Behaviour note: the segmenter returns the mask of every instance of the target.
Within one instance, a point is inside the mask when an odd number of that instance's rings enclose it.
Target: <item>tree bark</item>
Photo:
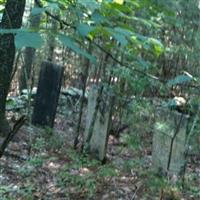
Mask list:
[[[9,126],[5,116],[5,112],[6,100],[10,85],[11,79],[11,77],[15,55],[15,51],[14,34],[8,33],[10,34],[0,34],[0,135],[4,136],[8,133],[9,129]],[[25,0],[7,0],[2,18],[0,25],[0,29],[13,29],[20,28],[22,23],[22,21],[25,5]]]

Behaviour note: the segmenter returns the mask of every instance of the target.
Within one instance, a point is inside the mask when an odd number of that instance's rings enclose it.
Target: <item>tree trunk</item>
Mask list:
[[[51,34],[49,34],[49,37],[47,39],[48,50],[47,51],[47,60],[51,62],[56,62],[54,54],[55,47],[55,43],[56,41],[55,36],[57,29],[57,25],[58,25],[56,20],[52,19],[51,20]]]
[[[10,34],[0,34],[0,135],[6,135],[7,132],[8,134],[9,126],[7,120],[6,122],[5,111],[6,99],[9,89],[10,85],[15,53],[14,34],[8,33]],[[21,27],[24,10],[25,4],[25,0],[7,0],[5,8],[2,19],[0,25],[0,29],[12,29],[19,28]]]
[[[20,93],[21,93],[23,89],[27,89],[29,85],[27,83],[28,79],[29,81],[31,77],[31,73],[34,60],[35,56],[35,48],[30,47],[26,47],[24,53],[24,65],[22,67],[20,77],[19,87]],[[41,16],[41,14],[37,14],[39,15],[34,15],[30,16],[30,28],[33,29],[37,29],[39,27]],[[38,7],[36,3],[35,3],[34,7],[36,8]]]

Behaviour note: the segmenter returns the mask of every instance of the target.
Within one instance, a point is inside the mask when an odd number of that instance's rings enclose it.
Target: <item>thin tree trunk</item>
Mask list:
[[[56,42],[55,38],[55,34],[57,29],[57,25],[58,25],[56,20],[52,19],[51,20],[51,27],[52,31],[51,29],[51,34],[49,35],[47,44],[48,46],[47,56],[47,60],[52,62],[56,61],[54,59],[55,41]]]
[[[5,116],[5,112],[6,100],[10,85],[10,83],[15,55],[15,53],[14,34],[8,33],[10,34],[0,34],[0,135],[6,135],[9,131],[9,126]],[[20,28],[22,23],[22,21],[25,5],[25,0],[7,0],[5,8],[2,19],[0,25],[0,29],[11,29]]]
[[[23,89],[27,89],[28,87],[28,83],[27,85],[28,79],[29,81],[31,77],[31,73],[33,64],[35,57],[35,53],[36,49],[31,47],[26,47],[24,53],[24,65],[22,67],[20,77],[19,87],[20,93],[21,93]],[[37,14],[39,15],[30,16],[30,28],[33,29],[38,29],[40,23],[41,15],[42,14]],[[38,7],[36,3],[34,5],[35,9],[36,8]]]
[[[89,71],[90,63],[89,59],[86,59],[85,57],[85,62],[83,68],[84,66],[83,72],[81,76],[82,93],[81,101],[80,106],[78,122],[76,130],[76,136],[74,142],[74,148],[76,148],[79,142],[79,138],[78,138],[80,134],[81,122],[82,120],[83,110],[85,95],[87,82],[88,76]],[[91,53],[92,51],[92,47],[91,42],[89,45],[88,52]]]

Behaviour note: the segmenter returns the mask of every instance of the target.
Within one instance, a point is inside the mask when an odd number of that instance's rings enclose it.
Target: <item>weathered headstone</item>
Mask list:
[[[104,96],[104,100],[103,101],[101,100],[97,113],[97,116],[94,124],[93,131],[91,139],[89,143],[89,151],[93,156],[101,161],[103,161],[106,155],[107,144],[108,138],[108,131],[110,119],[111,106],[110,105],[111,98],[108,96],[102,94],[102,98]],[[97,102],[98,90],[97,88],[93,87],[90,91],[88,99],[88,110],[86,122],[86,126],[84,134],[84,141],[85,143],[88,136],[90,128],[93,118],[96,107]]]
[[[55,118],[59,95],[60,91],[63,72],[63,67],[60,66],[47,61],[46,61],[42,63],[40,73],[38,86],[37,91],[32,119],[32,123],[36,125],[46,126],[53,127]]]
[[[157,117],[154,129],[153,144],[153,149],[152,156],[153,166],[158,172],[167,173],[173,173],[177,174],[181,173],[184,168],[185,164],[185,155],[186,145],[185,147],[188,120],[189,116],[179,113],[178,112],[165,109],[159,109],[157,112]]]

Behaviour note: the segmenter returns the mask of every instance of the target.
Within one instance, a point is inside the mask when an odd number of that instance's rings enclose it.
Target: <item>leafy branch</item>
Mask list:
[[[113,61],[121,66],[123,66],[128,68],[131,66],[122,62],[115,57],[108,51],[100,45],[90,38],[86,36],[85,37],[86,39],[101,50],[103,52],[110,57]],[[75,30],[77,30],[77,27],[71,24],[70,24],[63,20],[58,16],[57,16],[46,10],[45,9],[45,13],[48,17],[49,16],[58,22],[59,22],[61,30],[62,28],[63,30],[63,26],[66,26]],[[159,81],[163,83],[166,83],[166,81],[156,76],[145,72],[141,70],[137,69],[133,66],[132,65],[132,70],[137,73],[152,79]],[[40,0],[35,0],[35,4],[36,3],[38,7],[43,8],[43,6]],[[76,41],[77,43],[77,40]]]

